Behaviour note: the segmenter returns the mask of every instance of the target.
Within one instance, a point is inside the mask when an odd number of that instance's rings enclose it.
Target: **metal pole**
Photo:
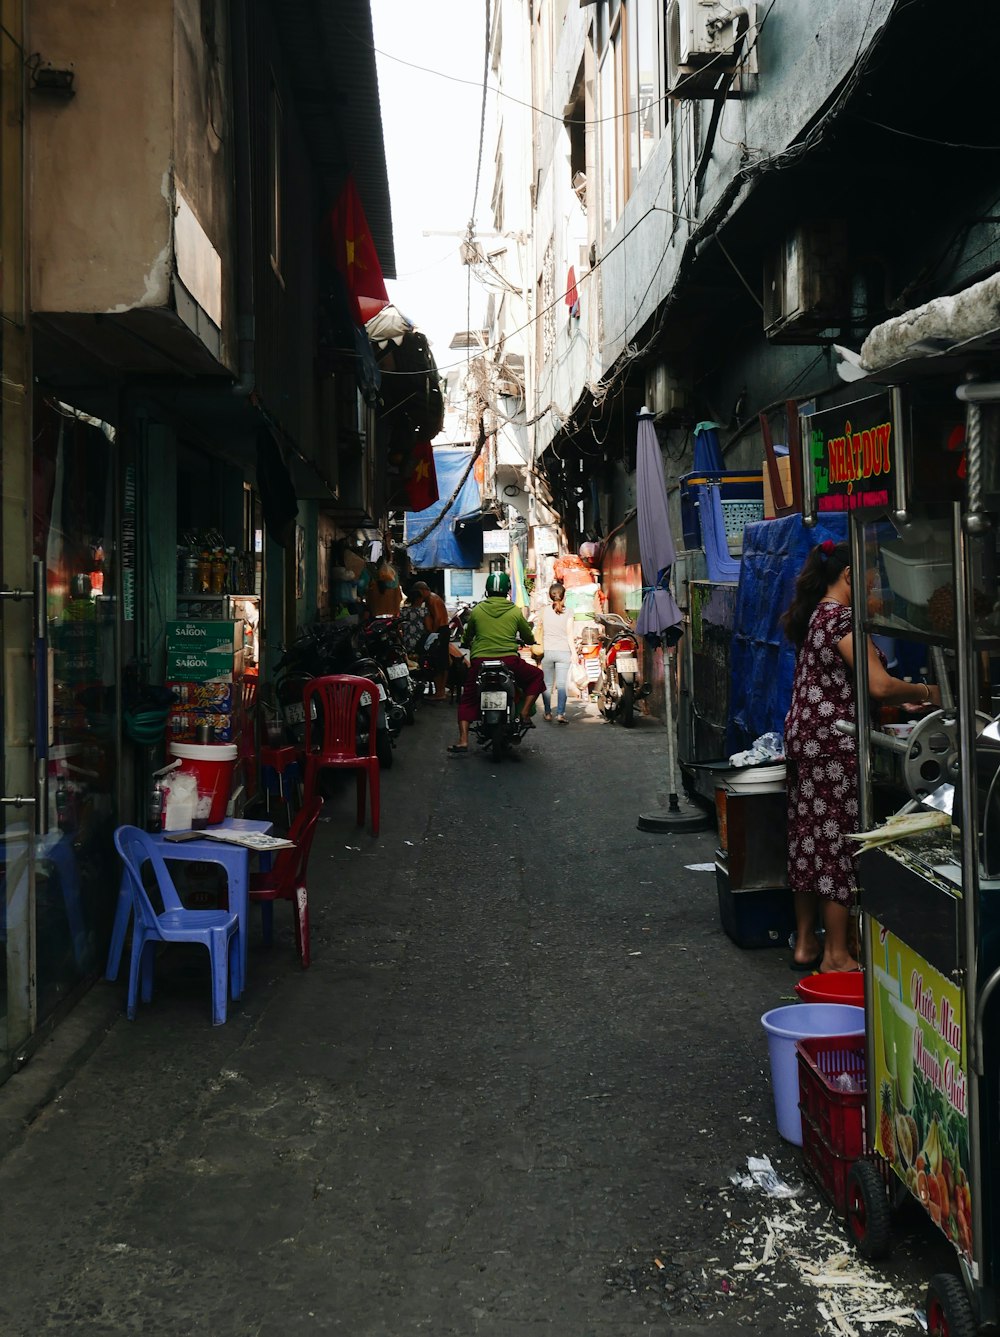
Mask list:
[[[956,503],[953,509],[953,534],[956,623],[956,656],[960,775],[961,779],[962,897],[959,907],[962,927],[961,950],[963,957],[959,979],[964,971],[965,1024],[968,1067],[968,1102],[973,1256],[973,1275],[981,1282],[985,1256],[981,1130],[979,1110],[980,1089],[979,1076],[983,1071],[982,1056],[977,1050],[975,1024],[977,999],[979,865],[978,852],[978,817],[975,787],[975,736],[976,682],[972,640],[973,597],[969,563],[969,539],[963,520],[961,504]],[[969,465],[972,474],[972,442],[970,438]]]
[[[866,591],[865,534],[863,521],[853,514],[849,520],[852,581],[852,634],[854,650],[855,699],[856,705],[859,820],[861,830],[869,830],[873,822],[873,811],[870,750],[869,701],[866,619]]]
[[[665,712],[664,719],[667,737],[667,768],[668,810],[664,812],[640,815],[637,822],[637,829],[645,831],[676,834],[706,830],[712,826],[712,820],[708,813],[691,805],[682,806],[679,800],[677,778],[678,774],[675,714],[673,704],[674,673],[676,658],[674,651],[664,647],[662,652],[664,672],[665,700]]]
[[[673,813],[679,811],[677,777],[676,721],[673,706],[673,679],[675,668],[675,656],[671,651],[663,649],[665,702],[665,720],[667,732],[667,768],[668,790],[668,810]]]

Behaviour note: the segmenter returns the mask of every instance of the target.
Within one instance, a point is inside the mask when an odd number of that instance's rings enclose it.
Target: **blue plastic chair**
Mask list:
[[[155,947],[158,942],[199,942],[208,948],[211,958],[213,1025],[225,1024],[227,1017],[227,984],[235,1000],[242,992],[242,973],[238,914],[225,910],[188,910],[182,904],[162,854],[148,834],[135,827],[124,826],[115,831],[114,842],[123,863],[132,894],[134,915],[127,1011],[128,1018],[134,1021],[141,973],[141,994],[143,1003],[151,1001]],[[143,884],[142,867],[147,860],[151,863],[164,908],[160,914],[156,911]]]

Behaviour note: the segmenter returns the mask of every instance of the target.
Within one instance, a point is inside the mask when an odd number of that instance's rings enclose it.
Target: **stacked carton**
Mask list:
[[[242,684],[244,669],[243,622],[181,619],[168,622],[166,632],[167,654],[167,686],[177,698],[168,721],[169,738],[178,742],[196,742],[199,725],[209,725],[211,743],[239,742],[243,725]]]

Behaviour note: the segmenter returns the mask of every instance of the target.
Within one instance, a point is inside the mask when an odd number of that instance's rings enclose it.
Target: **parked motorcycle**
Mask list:
[[[641,684],[639,669],[638,640],[630,623],[617,614],[601,613],[594,616],[603,631],[599,649],[600,674],[595,687],[598,707],[602,716],[610,722],[620,722],[626,729],[633,726],[636,699],[649,694],[649,687]]]
[[[516,682],[509,666],[501,660],[483,660],[480,665],[476,685],[479,695],[480,717],[472,723],[471,730],[481,745],[490,750],[493,760],[498,761],[512,754],[512,748],[519,744],[525,729],[519,718]]]
[[[414,724],[417,693],[417,685],[410,673],[399,617],[376,616],[361,629],[360,637],[368,656],[376,661],[385,674],[390,699],[402,710],[404,723]]]

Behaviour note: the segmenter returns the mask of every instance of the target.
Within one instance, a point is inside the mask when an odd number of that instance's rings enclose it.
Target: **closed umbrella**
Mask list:
[[[638,413],[636,470],[637,516],[644,594],[636,631],[646,637],[659,639],[663,646],[664,661],[665,711],[668,758],[668,813],[639,817],[639,829],[656,831],[704,829],[709,823],[701,812],[682,811],[678,797],[676,742],[676,726],[673,701],[674,649],[681,635],[682,615],[669,586],[671,572],[676,556],[669,520],[668,502],[662,459],[651,412],[645,407]]]

